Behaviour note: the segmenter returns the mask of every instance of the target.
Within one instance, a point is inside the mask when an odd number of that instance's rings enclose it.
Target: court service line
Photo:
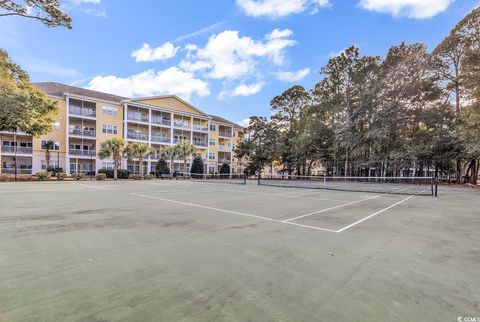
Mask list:
[[[353,223],[338,230],[336,231],[339,233],[344,231],[362,222],[371,218],[400,204],[410,199],[417,195],[412,195],[410,196],[405,198],[383,209],[372,214]]]
[[[320,210],[302,215],[292,218],[285,220],[284,221],[284,222],[288,222],[309,216],[325,212],[331,210],[336,209],[354,204],[365,201],[383,196],[384,194],[380,194],[382,195],[377,195],[375,196],[362,199],[335,206]]]
[[[92,189],[105,190],[111,190],[113,189],[109,189],[105,187],[99,187],[85,184],[79,183],[77,183],[78,185],[87,187]]]
[[[324,228],[306,225],[287,222],[266,217],[260,216],[244,213],[233,211],[212,207],[191,203],[178,201],[170,199],[163,198],[152,196],[145,195],[134,193],[129,194],[139,197],[154,199],[184,205],[200,208],[226,213],[249,217],[267,221],[275,222],[285,224],[302,227],[312,229],[336,233],[338,232],[335,230]]]

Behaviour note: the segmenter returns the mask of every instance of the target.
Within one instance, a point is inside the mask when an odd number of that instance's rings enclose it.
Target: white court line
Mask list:
[[[410,199],[417,195],[412,195],[399,201],[385,208],[370,215],[355,222],[336,231],[337,232],[339,233],[344,231],[358,224],[375,216],[398,205]]]
[[[285,220],[283,221],[285,222],[289,222],[298,219],[313,215],[331,210],[343,207],[361,202],[372,199],[380,197],[386,194],[380,194],[382,195],[377,195],[375,196],[362,199],[335,206],[320,210],[302,215],[292,218]]]
[[[297,226],[312,229],[326,231],[336,233],[338,232],[334,230],[318,227],[286,222],[266,217],[259,216],[245,213],[238,212],[217,208],[202,205],[191,203],[184,202],[163,198],[152,196],[145,195],[134,193],[129,193],[132,195],[145,198],[149,198],[179,204],[186,205],[194,207],[212,210],[219,212],[227,213],[232,214],[249,217],[263,220]]]
[[[112,191],[114,190],[103,187],[99,187],[85,184],[79,183],[77,183],[78,185],[83,186],[94,189],[103,190],[112,190]]]

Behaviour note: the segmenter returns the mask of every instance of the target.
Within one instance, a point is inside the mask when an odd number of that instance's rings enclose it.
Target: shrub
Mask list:
[[[128,177],[134,180],[142,180],[142,176],[139,174],[132,174]]]
[[[79,181],[77,180],[82,180],[85,176],[85,174],[83,173],[76,173],[72,174],[72,177],[73,179]]]
[[[204,165],[203,160],[200,156],[196,156],[193,161],[192,164],[190,172],[194,178],[197,177],[201,177],[202,174],[203,176],[204,170]]]
[[[63,173],[63,168],[59,167],[55,167],[49,166],[47,169],[47,171],[52,173],[53,176],[57,175],[59,173]]]
[[[95,180],[102,181],[106,180],[106,176],[107,177],[105,173],[98,173],[95,178],[97,179]]]
[[[219,173],[222,174],[230,174],[230,167],[228,163],[223,163],[221,167],[220,168]]]
[[[61,172],[57,174],[57,179],[62,181],[67,177],[66,173]]]
[[[155,177],[151,174],[146,174],[145,176],[144,174],[144,179],[147,180],[151,180]]]
[[[33,177],[32,175],[26,174],[21,174],[17,175],[17,181],[36,181],[38,178]]]
[[[9,180],[10,176],[7,174],[0,174],[0,182],[6,181],[10,181],[10,178]]]
[[[170,172],[170,170],[165,160],[163,159],[159,159],[155,166],[155,175],[157,178],[161,177],[162,174],[169,174]]]
[[[40,171],[35,174],[36,178],[41,181],[45,181],[49,180],[51,176],[51,172],[45,171]],[[22,181],[24,181],[23,179]],[[26,179],[25,181],[27,181]],[[17,178],[18,180],[18,177]]]
[[[118,179],[128,179],[130,174],[130,173],[128,170],[124,169],[118,169],[118,174],[117,172]],[[109,178],[113,178],[114,176],[114,170],[112,169],[107,169],[103,168],[103,169],[98,170],[98,173],[102,173],[106,174],[106,177]]]

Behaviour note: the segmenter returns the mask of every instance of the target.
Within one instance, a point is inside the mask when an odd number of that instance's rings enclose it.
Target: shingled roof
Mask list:
[[[50,96],[62,97],[66,94],[70,94],[94,98],[102,100],[114,102],[119,103],[128,98],[110,94],[91,90],[72,86],[64,84],[52,82],[36,82],[32,83],[37,89],[45,93]]]
[[[209,116],[213,119],[211,120],[215,122],[224,123],[230,125],[238,129],[243,129],[243,127],[226,119],[219,116],[213,115],[210,114]]]

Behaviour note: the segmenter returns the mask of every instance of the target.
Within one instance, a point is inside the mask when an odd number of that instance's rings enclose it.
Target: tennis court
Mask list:
[[[345,320],[453,321],[459,316],[475,316],[480,296],[480,282],[478,275],[480,237],[478,233],[480,226],[478,190],[440,187],[438,197],[416,193],[430,188],[428,183],[412,192],[376,188],[382,183],[374,182],[375,191],[346,191],[331,189],[296,188],[249,181],[245,184],[228,184],[205,180],[151,180],[153,181],[24,183],[0,185],[0,321],[76,320],[87,321],[150,320],[179,321],[280,321]]]

